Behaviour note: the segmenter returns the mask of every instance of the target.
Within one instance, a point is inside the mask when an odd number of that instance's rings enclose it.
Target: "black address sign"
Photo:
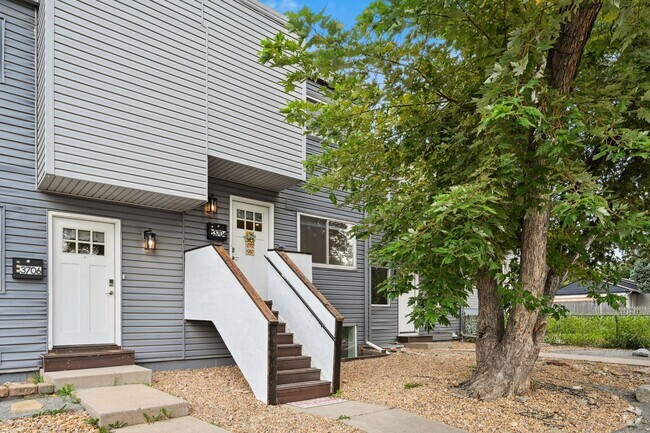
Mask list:
[[[228,231],[227,224],[207,223],[207,237],[209,240],[222,241],[228,241]]]
[[[44,278],[43,265],[43,259],[12,258],[12,268],[13,272],[12,275],[13,279],[41,280]]]

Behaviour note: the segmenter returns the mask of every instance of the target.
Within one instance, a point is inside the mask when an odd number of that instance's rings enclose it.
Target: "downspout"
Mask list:
[[[373,338],[372,334],[371,317],[372,311],[370,305],[370,283],[369,262],[368,257],[370,246],[370,238],[364,239],[364,246],[365,250],[364,255],[364,312],[365,321],[364,324],[366,331],[366,340],[371,341]],[[364,210],[364,218],[368,215]]]

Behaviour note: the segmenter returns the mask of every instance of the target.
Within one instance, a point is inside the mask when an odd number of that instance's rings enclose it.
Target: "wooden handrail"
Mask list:
[[[246,292],[268,322],[277,324],[278,320],[255,289],[242,272],[222,245],[212,245],[218,254]]]
[[[285,251],[279,250],[275,250],[277,253],[302,282],[314,295],[332,315],[337,321],[343,321],[344,318],[338,311],[325,297],[306,276],[300,269],[291,259]]]

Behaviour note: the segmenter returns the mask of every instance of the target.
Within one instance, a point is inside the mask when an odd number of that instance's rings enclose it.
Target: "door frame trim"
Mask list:
[[[55,218],[73,219],[105,223],[114,225],[114,237],[115,283],[115,340],[114,344],[121,346],[122,342],[122,317],[121,313],[122,309],[122,240],[121,219],[102,217],[92,215],[54,211],[48,211],[47,216],[47,239],[48,243],[47,262],[48,308],[48,332],[47,338],[48,350],[53,349],[53,273],[53,246],[54,242],[53,235],[53,223]]]
[[[269,245],[267,249],[274,249],[274,233],[275,229],[274,222],[274,204],[270,202],[266,202],[234,195],[230,195],[229,200],[229,222],[230,226],[229,229],[229,255],[232,255],[232,249],[233,235],[235,228],[235,214],[233,205],[233,201],[235,201],[258,206],[269,208],[269,221],[268,225],[270,229],[269,234]]]

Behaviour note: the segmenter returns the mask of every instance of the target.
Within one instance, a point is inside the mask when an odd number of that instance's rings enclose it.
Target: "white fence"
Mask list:
[[[607,304],[602,304],[598,305],[596,302],[584,301],[565,301],[557,303],[568,309],[570,315],[618,315],[622,316],[633,315],[650,315],[650,307],[646,306],[628,307],[622,307],[617,310]]]

